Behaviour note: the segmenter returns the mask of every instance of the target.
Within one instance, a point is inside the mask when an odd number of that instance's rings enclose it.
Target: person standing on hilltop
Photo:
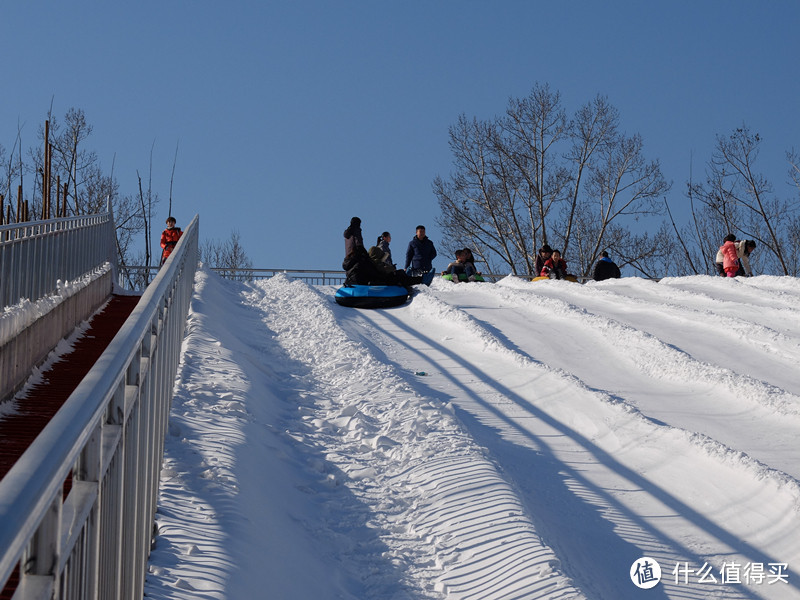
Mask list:
[[[182,230],[176,226],[176,219],[170,215],[166,220],[167,228],[162,233],[160,241],[160,245],[162,248],[162,254],[160,264],[159,266],[162,266],[170,255],[178,241],[182,235]]]
[[[437,256],[437,252],[433,243],[426,235],[426,231],[424,225],[418,225],[416,229],[416,235],[408,244],[404,270],[411,268],[410,274],[416,276],[431,271],[433,259]]]

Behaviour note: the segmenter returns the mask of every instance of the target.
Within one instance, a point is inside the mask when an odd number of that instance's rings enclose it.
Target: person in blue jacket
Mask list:
[[[433,259],[437,256],[437,252],[433,243],[426,235],[426,231],[424,225],[418,225],[416,229],[416,235],[409,243],[406,253],[405,266],[405,270],[411,269],[409,274],[415,276],[431,271]]]
[[[607,251],[603,251],[601,257],[596,263],[593,275],[594,280],[600,281],[612,278],[621,278],[621,273],[619,267],[611,260]]]

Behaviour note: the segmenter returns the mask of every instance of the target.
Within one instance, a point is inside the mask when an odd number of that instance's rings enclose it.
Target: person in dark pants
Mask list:
[[[416,229],[416,235],[409,243],[406,253],[405,270],[411,269],[409,274],[416,276],[431,271],[433,259],[437,256],[437,252],[433,243],[426,235],[424,225],[418,225]]]

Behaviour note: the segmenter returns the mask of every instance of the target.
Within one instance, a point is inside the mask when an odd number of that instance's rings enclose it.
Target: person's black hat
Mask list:
[[[358,217],[353,217],[351,220],[350,225],[353,226],[360,227],[361,223],[361,219]]]
[[[552,253],[553,251],[549,245],[548,244],[544,244],[539,250],[539,252],[545,252]]]

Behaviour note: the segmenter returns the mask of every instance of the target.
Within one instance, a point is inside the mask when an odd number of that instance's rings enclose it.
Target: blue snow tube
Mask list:
[[[338,289],[335,294],[335,301],[342,306],[369,309],[397,306],[405,303],[410,295],[405,287],[399,286],[377,285],[355,285],[353,286],[344,286]]]

